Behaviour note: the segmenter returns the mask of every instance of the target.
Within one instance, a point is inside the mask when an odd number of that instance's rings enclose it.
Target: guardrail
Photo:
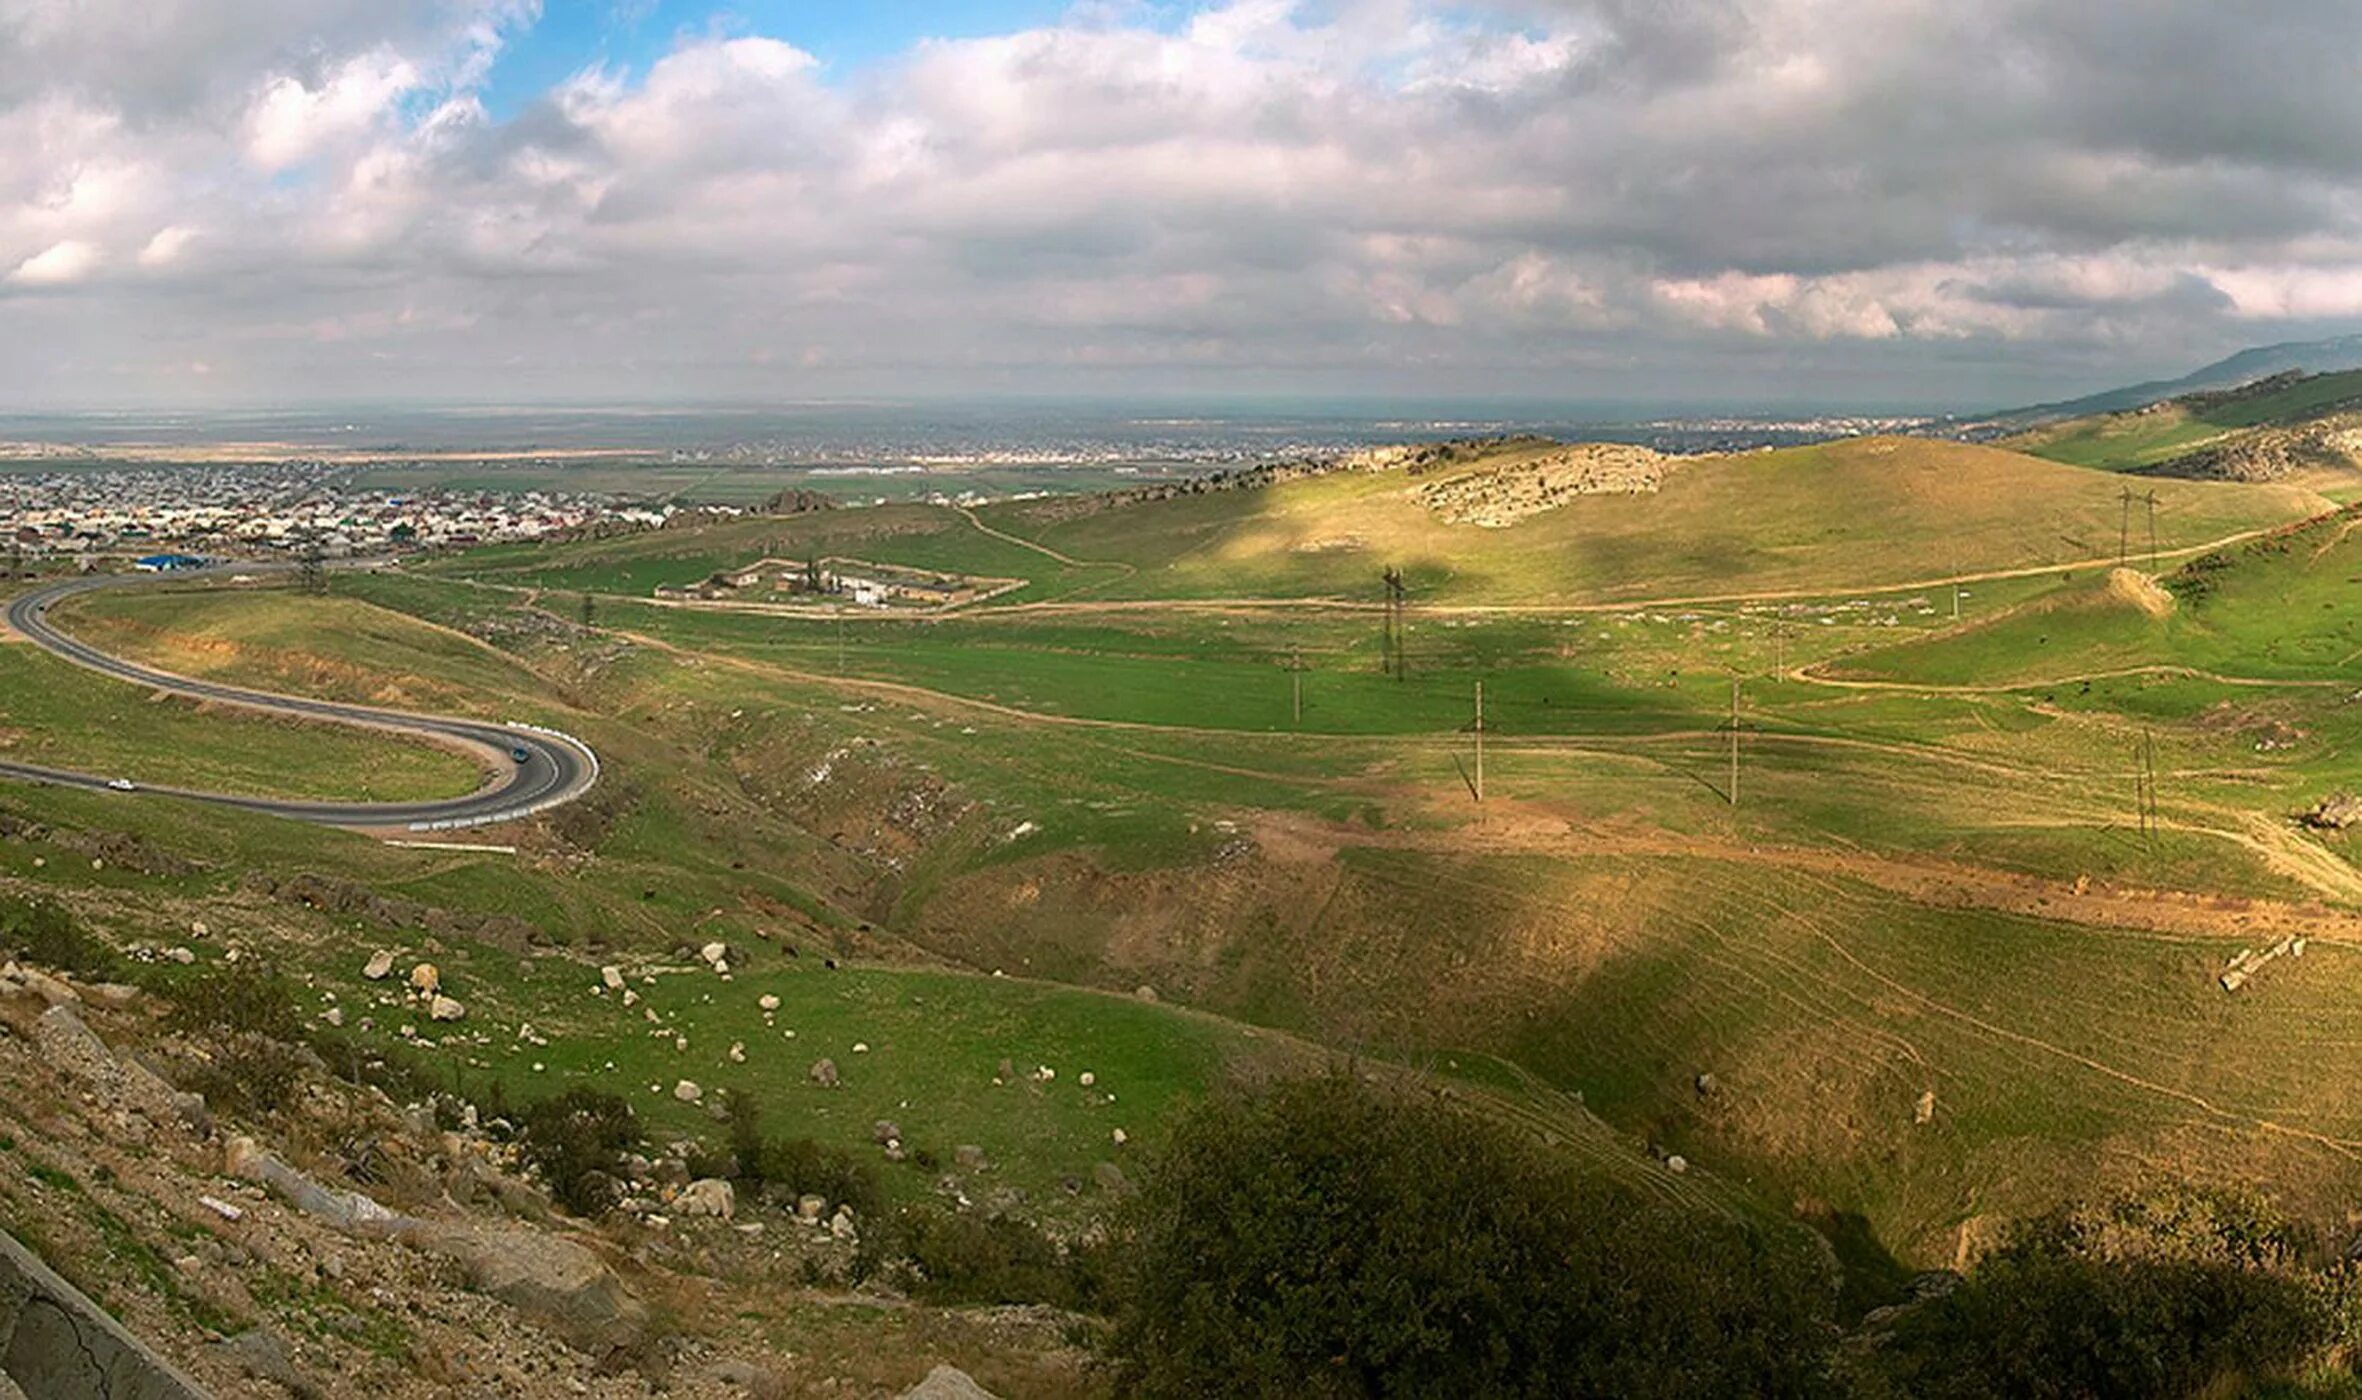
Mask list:
[[[503,721],[506,728],[534,733],[562,742],[578,752],[587,764],[588,778],[579,788],[551,795],[531,804],[482,815],[407,824],[408,831],[424,833],[461,830],[527,819],[576,799],[596,786],[603,771],[596,753],[586,742],[568,733],[546,726],[517,721]]]

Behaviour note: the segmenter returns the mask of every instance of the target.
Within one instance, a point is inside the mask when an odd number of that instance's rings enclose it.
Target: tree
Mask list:
[[[1496,1127],[1433,1101],[1386,1093],[1341,1072],[1260,1092],[1230,1092],[1186,1116],[1146,1168],[1145,1187],[1119,1220],[1113,1346],[1124,1394],[1173,1395],[1686,1397],[1700,1395],[1790,1396],[1818,1393],[1833,1339],[1831,1281],[1803,1246],[1643,1200],[1619,1186],[1583,1178]]]

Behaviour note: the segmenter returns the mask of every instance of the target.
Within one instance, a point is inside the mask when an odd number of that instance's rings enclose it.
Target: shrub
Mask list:
[[[1877,1369],[1894,1393],[1940,1400],[2009,1396],[2188,1396],[2217,1393],[2259,1377],[2298,1375],[2348,1339],[2343,1277],[2320,1274],[2304,1265],[2305,1237],[2256,1201],[2217,1194],[2183,1193],[2068,1209],[2023,1224],[1951,1294],[1906,1311],[1879,1355]]]
[[[1030,1222],[1003,1215],[977,1216],[930,1205],[905,1207],[894,1217],[891,1240],[900,1261],[897,1271],[910,1294],[938,1304],[1044,1304],[1071,1309],[1094,1307],[1099,1301],[1098,1277],[1087,1254],[1072,1255]]]
[[[66,972],[88,980],[109,980],[120,973],[122,959],[111,946],[87,933],[67,910],[49,900],[25,900],[0,898],[0,944],[27,961]]]
[[[851,1207],[858,1217],[869,1220],[882,1218],[885,1198],[875,1167],[846,1150],[809,1139],[765,1138],[757,1155],[760,1182],[788,1195],[814,1194]]]
[[[1145,1186],[1119,1218],[1113,1349],[1124,1393],[1145,1395],[1784,1396],[1819,1392],[1833,1341],[1830,1282],[1805,1249],[1783,1246],[1740,1226],[1691,1216],[1573,1174],[1493,1127],[1431,1101],[1406,1101],[1341,1073],[1258,1092],[1229,1092],[1187,1115],[1145,1169]]]
[[[530,1106],[523,1112],[520,1130],[522,1153],[540,1172],[556,1199],[568,1209],[584,1217],[599,1214],[614,1205],[623,1153],[641,1139],[637,1117],[629,1103],[618,1096],[587,1088],[575,1088]]]
[[[188,1068],[181,1076],[182,1087],[203,1095],[209,1104],[234,1113],[257,1116],[274,1112],[288,1102],[304,1065],[298,1049],[268,1036],[242,1031],[215,1034],[208,1060]]]
[[[290,1043],[302,1038],[306,1026],[292,986],[281,975],[258,963],[244,962],[213,967],[190,978],[170,993],[175,1005],[170,1021],[177,1029],[220,1036],[250,1036]]]

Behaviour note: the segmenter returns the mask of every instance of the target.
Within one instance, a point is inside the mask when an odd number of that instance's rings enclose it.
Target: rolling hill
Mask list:
[[[2055,461],[2151,476],[2188,479],[2294,483],[2334,492],[2362,487],[2362,370],[2311,375],[2292,371],[2227,390],[2188,394],[2135,410],[2074,419],[2041,427],[2007,440],[2003,445]]]

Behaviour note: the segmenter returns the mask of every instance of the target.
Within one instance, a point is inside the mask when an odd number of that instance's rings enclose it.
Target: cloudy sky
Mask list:
[[[1576,401],[2001,404],[2183,370],[2236,347],[2362,326],[2362,5],[2337,0],[1357,0],[980,0],[706,0],[0,0],[0,406],[397,400],[641,402],[951,395],[1524,397]]]

